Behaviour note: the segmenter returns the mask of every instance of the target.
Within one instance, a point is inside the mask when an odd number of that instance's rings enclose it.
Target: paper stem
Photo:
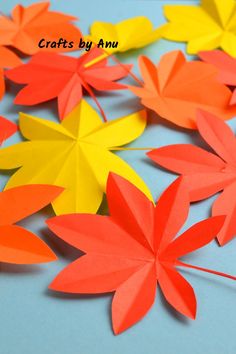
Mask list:
[[[146,147],[134,148],[136,147],[132,148],[128,148],[118,147],[113,147],[115,148],[111,148],[111,150],[124,151],[147,151],[155,149],[154,147]]]
[[[236,276],[234,276],[221,272],[220,272],[213,270],[201,267],[200,267],[193,265],[184,263],[180,261],[177,261],[175,265],[183,267],[197,270],[208,273],[223,277],[228,278],[234,280],[236,280]]]
[[[93,92],[87,84],[86,82],[82,81],[82,84],[92,98],[95,102],[98,107],[103,118],[104,122],[107,122],[107,119],[105,113],[96,97]]]
[[[89,62],[84,65],[85,68],[89,68],[90,66],[94,65],[100,61],[106,58],[107,58],[108,55],[105,53],[102,54]]]

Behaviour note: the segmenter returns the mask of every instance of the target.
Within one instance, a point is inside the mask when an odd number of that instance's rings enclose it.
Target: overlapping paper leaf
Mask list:
[[[1,116],[0,117],[0,145],[7,139],[15,133],[18,129],[17,125],[14,123]]]
[[[50,262],[55,260],[56,256],[46,244],[31,232],[21,227],[14,224],[41,209],[54,200],[62,192],[61,188],[55,186],[41,185],[30,185],[26,186],[22,186],[10,189],[0,193],[0,262],[19,264],[28,264]]]
[[[5,92],[5,87],[4,72],[4,68],[11,68],[21,64],[21,61],[16,54],[15,55],[12,51],[5,47],[0,45],[0,101],[3,96]]]
[[[17,83],[24,84],[28,84],[16,95],[15,103],[23,105],[33,105],[58,97],[58,105],[59,115],[62,120],[67,115],[75,108],[82,98],[83,93],[81,89],[84,89],[97,101],[92,89],[103,91],[122,89],[127,87],[114,81],[122,78],[128,75],[131,65],[126,65],[122,66],[118,65],[112,66],[107,66],[107,59],[102,60],[91,66],[87,67],[85,65],[102,54],[102,51],[97,48],[95,48],[78,58],[75,58],[52,53],[37,53],[28,63],[7,72],[6,76]]]
[[[103,49],[108,53],[124,52],[132,49],[141,48],[161,38],[163,34],[165,29],[165,24],[155,29],[154,30],[153,25],[147,17],[143,16],[138,17],[131,18],[118,22],[117,24],[113,24],[108,22],[101,22],[97,21],[93,23],[90,29],[90,34],[87,38],[87,40],[91,40],[97,45],[102,38],[104,44]],[[118,42],[117,47],[112,47],[108,42],[114,43]]]
[[[180,179],[176,181],[164,192],[155,206],[144,194],[128,181],[114,174],[109,174],[107,186],[107,194],[110,216],[79,214],[66,215],[53,218],[47,221],[49,228],[58,236],[69,244],[85,252],[86,254],[65,268],[53,281],[49,288],[54,290],[71,293],[96,293],[115,292],[112,304],[112,318],[114,332],[118,334],[136,323],[149,311],[155,300],[157,284],[159,285],[168,303],[182,314],[193,319],[195,318],[197,305],[193,288],[177,270],[176,266],[184,264],[177,259],[202,247],[210,242],[215,236],[222,226],[225,218],[221,216],[214,217],[197,223],[174,240],[176,235],[183,225],[188,215],[189,203],[187,192]]]
[[[216,66],[219,72],[218,75],[218,79],[223,83],[230,86],[235,87],[230,103],[233,105],[236,104],[236,59],[224,52],[219,50],[213,50],[215,51],[211,51],[201,52],[199,54],[200,58],[206,62]]]
[[[147,57],[141,56],[139,60],[140,69],[144,83],[142,87],[129,86],[130,90],[140,97],[143,105],[153,110],[162,117],[179,126],[191,129],[196,129],[195,117],[197,108],[204,109],[216,114],[223,119],[227,119],[236,114],[236,106],[229,107],[229,103],[232,95],[230,89],[217,81],[217,70],[212,66],[199,61],[195,61],[187,62],[182,52],[178,51],[172,51],[162,56],[161,60],[157,66]]]
[[[172,5],[164,5],[164,13],[167,19],[170,21],[163,36],[170,40],[188,42],[187,51],[190,54],[196,54],[202,50],[210,50],[221,47],[226,52],[235,57],[236,57],[236,4],[235,0],[201,0],[200,5]]]
[[[39,2],[25,7],[19,4],[15,6],[10,17],[1,14],[0,19],[0,45],[4,45],[11,46],[26,54],[31,55],[39,51],[38,43],[43,38],[49,41],[57,41],[62,37],[68,41],[68,42],[73,41],[77,43],[81,36],[81,31],[70,22],[77,19],[72,16],[49,10],[50,2]],[[61,48],[44,48],[44,50],[63,51],[72,50],[69,48]]]
[[[223,245],[232,239],[236,234],[236,139],[232,131],[224,122],[207,112],[199,112],[197,122],[199,132],[203,139],[209,144],[216,154],[214,154],[196,146],[188,144],[184,144],[172,145],[155,149],[147,154],[150,158],[162,166],[170,170],[183,175],[185,180],[186,186],[190,193],[190,197],[191,201],[197,201],[208,197],[222,190],[222,193],[213,204],[212,215],[227,215],[224,226],[218,234],[217,238],[220,244]]]
[[[20,185],[36,183],[62,186],[66,189],[53,203],[54,210],[57,214],[73,212],[88,212],[95,213],[101,204],[108,174],[112,171],[120,174],[128,179],[151,197],[150,193],[140,177],[126,162],[110,151],[114,148],[128,143],[134,140],[142,133],[146,125],[146,113],[142,111],[105,123],[101,119],[94,109],[83,100],[73,112],[65,118],[61,124],[20,113],[19,127],[22,135],[29,140],[0,150],[0,169],[18,169],[10,178],[6,186],[8,188]]]

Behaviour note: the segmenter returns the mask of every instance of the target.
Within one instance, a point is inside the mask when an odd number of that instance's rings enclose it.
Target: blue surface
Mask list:
[[[235,336],[236,316],[236,287],[234,282],[193,271],[182,272],[194,287],[198,300],[198,312],[196,321],[185,320],[168,307],[158,291],[155,305],[143,320],[123,334],[116,337],[112,334],[110,315],[111,296],[60,296],[47,291],[47,286],[57,273],[69,262],[77,256],[76,252],[58,240],[44,226],[44,220],[53,214],[51,208],[47,208],[42,212],[21,223],[37,233],[52,246],[58,255],[60,261],[47,265],[27,267],[12,266],[0,264],[0,354],[107,354],[190,354],[234,354],[236,350]],[[79,25],[85,33],[93,20],[116,21],[138,15],[147,15],[156,26],[164,22],[161,8],[163,3],[181,3],[176,1],[121,0],[114,1],[80,0],[52,0],[52,9],[77,15],[80,19]],[[178,130],[152,115],[148,127],[142,137],[131,146],[161,146],[173,143],[185,143],[192,142],[201,144],[197,134]],[[216,242],[189,256],[187,260],[191,263],[236,274],[236,240],[222,248],[218,247]],[[175,176],[157,168],[146,159],[144,152],[123,152],[119,154],[133,166],[146,182],[152,191],[155,198],[174,180]],[[21,110],[49,119],[56,120],[56,102],[30,108],[13,106],[13,98],[18,89],[8,84],[8,92],[0,104],[0,113],[17,122],[17,112]],[[101,103],[110,119],[127,114],[140,108],[138,101],[126,92],[120,92],[100,99]],[[136,62],[137,55],[144,53],[156,60],[165,52],[176,48],[185,49],[185,45],[162,40],[146,48],[122,56],[122,62]],[[185,228],[209,215],[210,207],[214,197],[204,202],[193,205]],[[15,0],[0,0],[1,11],[7,13],[19,1]],[[20,136],[14,136],[4,146],[20,141]],[[2,188],[8,177],[7,173],[0,176]],[[236,121],[232,120],[228,123],[236,130]],[[25,0],[21,4],[27,5],[35,1]],[[182,0],[183,3],[192,3]]]

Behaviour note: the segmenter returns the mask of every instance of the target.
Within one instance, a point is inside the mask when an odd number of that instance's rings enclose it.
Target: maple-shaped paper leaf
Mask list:
[[[183,225],[188,215],[189,207],[189,201],[185,186],[181,182],[181,178],[175,181],[162,195],[155,206],[144,194],[128,181],[114,174],[109,174],[107,186],[107,194],[110,216],[82,214],[63,215],[48,220],[47,224],[52,231],[64,241],[86,253],[86,254],[65,268],[53,281],[49,288],[54,290],[71,293],[102,293],[115,291],[112,304],[112,318],[114,333],[120,333],[140,320],[148,311],[154,303],[157,285],[159,285],[166,299],[177,311],[186,316],[194,319],[196,314],[196,301],[194,291],[190,285],[177,270],[178,258],[196,250],[210,242],[215,236],[222,226],[225,218],[221,216],[211,218],[197,223],[174,240],[176,235]]]
[[[92,89],[103,91],[123,89],[127,87],[113,81],[126,77],[131,67],[130,65],[125,65],[107,66],[106,58],[91,66],[87,67],[85,65],[102,54],[102,51],[96,47],[87,53],[77,58],[51,53],[37,53],[28,63],[11,70],[6,73],[7,77],[15,82],[28,85],[20,91],[16,97],[14,103],[24,105],[32,105],[47,101],[54,98],[58,98],[58,107],[60,119],[62,119],[67,115],[75,108],[82,98],[83,94],[81,89],[85,89],[96,101],[96,98]]]
[[[163,34],[165,29],[165,24],[155,29],[154,30],[153,25],[147,17],[143,16],[139,16],[132,18],[126,19],[115,24],[107,22],[103,22],[97,21],[92,24],[90,30],[90,35],[86,36],[88,40],[92,40],[94,44],[99,44],[100,39],[105,43],[100,47],[110,54],[118,52],[124,52],[132,49],[141,48],[161,38]],[[113,41],[115,45],[117,41],[117,46],[112,47]]]
[[[72,113],[65,118],[61,124],[24,114],[20,114],[19,128],[23,136],[30,141],[22,142],[0,150],[0,169],[18,169],[8,181],[6,188],[27,184],[46,184],[62,186],[65,190],[52,204],[56,214],[79,212],[87,212],[96,213],[101,203],[105,189],[108,173],[112,171],[120,174],[128,179],[151,197],[150,193],[142,180],[134,170],[124,161],[110,151],[117,147],[126,144],[136,139],[144,131],[146,124],[146,114],[144,110],[119,119],[104,123],[96,112],[86,101],[82,100]]]
[[[16,54],[15,55],[12,51],[5,47],[0,45],[0,101],[3,96],[5,92],[5,88],[4,71],[3,69],[6,68],[12,68],[22,63],[21,61]]]
[[[232,239],[236,234],[236,139],[233,133],[226,123],[209,113],[200,111],[197,118],[197,124],[199,132],[202,137],[217,154],[214,154],[194,145],[186,144],[180,144],[163,147],[150,151],[147,155],[154,161],[160,165],[172,171],[183,175],[186,186],[190,194],[191,201],[195,201],[204,199],[222,190],[224,190],[214,203],[212,210],[212,215],[227,215],[224,226],[219,233],[217,237],[220,245],[223,245]]]
[[[16,5],[12,12],[11,17],[3,15],[0,16],[0,45],[9,45],[26,54],[31,55],[39,51],[38,45],[40,40],[44,38],[47,41],[57,41],[62,37],[69,42],[73,40],[76,44],[81,37],[81,31],[70,22],[77,19],[72,16],[57,12],[49,11],[50,2],[41,2],[25,7],[21,5]],[[44,51],[64,51],[73,50],[73,48],[66,48],[62,47],[58,48],[52,48],[43,48]]]
[[[224,52],[219,50],[215,50],[213,51],[199,52],[199,57],[206,62],[216,66],[217,70],[219,71],[218,76],[219,81],[225,84],[230,86],[235,87],[230,103],[232,105],[236,104],[236,59],[231,57],[231,56]]]
[[[0,117],[0,145],[7,139],[11,136],[18,130],[18,126],[14,123],[1,116]]]
[[[236,106],[229,107],[230,100],[232,95],[231,91],[217,80],[217,70],[214,66],[206,64],[200,61],[195,61],[187,62],[182,52],[178,51],[172,51],[162,56],[161,60],[157,66],[148,58],[144,56],[140,56],[139,63],[141,72],[144,83],[142,87],[129,86],[130,90],[135,94],[140,97],[143,105],[151,109],[164,118],[179,126],[191,129],[196,129],[195,115],[198,108],[204,109],[216,114],[223,119],[229,119],[236,114]]]
[[[40,210],[51,202],[62,192],[62,188],[46,185],[29,185],[27,186],[22,186],[10,189],[0,193],[0,262],[19,264],[27,264],[51,262],[55,260],[56,256],[46,244],[31,232],[21,227],[14,224]]]
[[[200,6],[194,5],[164,5],[164,13],[169,22],[165,31],[163,37],[170,40],[188,42],[187,51],[190,54],[196,54],[202,50],[211,50],[220,47],[226,52],[235,57],[236,57],[236,24],[236,4],[235,0],[202,0]]]

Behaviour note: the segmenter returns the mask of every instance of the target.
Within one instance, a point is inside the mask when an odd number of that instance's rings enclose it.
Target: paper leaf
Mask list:
[[[20,59],[18,58],[16,54],[15,54],[10,50],[0,45],[0,101],[3,96],[4,96],[5,90],[4,70],[2,69],[7,68],[11,68],[21,64],[22,63]]]
[[[13,224],[38,211],[51,202],[62,192],[62,188],[54,186],[40,185],[30,185],[28,186],[16,187],[0,193],[0,262],[19,264],[29,264],[49,262],[53,261],[57,258],[49,247],[33,233]]]
[[[217,238],[220,244],[220,245],[224,245],[228,242],[232,240],[236,234],[236,224],[235,220],[236,216],[236,197],[235,199],[236,191],[236,185],[235,178],[234,183],[233,183],[226,187],[224,191],[222,193],[217,199],[214,203],[212,209],[212,215],[216,216],[217,215],[222,215],[222,213],[226,215],[227,215],[224,225],[218,234]]]
[[[174,51],[163,55],[157,67],[146,57],[141,56],[139,60],[140,69],[144,83],[142,87],[129,86],[130,90],[141,99],[142,104],[146,107],[151,109],[163,118],[166,119],[179,126],[191,129],[197,129],[195,119],[197,109],[203,109],[216,114],[224,120],[230,118],[236,114],[236,106],[229,108],[229,103],[232,95],[230,89],[225,86],[217,80],[217,69],[211,65],[198,61],[187,62],[182,52],[178,51]]]
[[[30,232],[18,226],[14,225],[5,225],[0,227],[0,262],[10,263],[17,264],[29,264],[44,263],[53,261],[57,259],[55,255],[49,247],[41,240],[37,236]]]
[[[205,50],[211,50],[220,47],[226,52],[235,57],[236,53],[235,43],[236,39],[236,29],[235,25],[236,17],[236,8],[234,0],[228,0],[224,1],[220,0],[212,0],[208,1],[202,0],[200,6],[194,5],[164,5],[164,13],[169,22],[163,36],[167,39],[175,41],[188,42],[187,49],[188,54],[196,54],[200,51]]]
[[[0,116],[0,144],[1,144],[7,139],[11,136],[18,130],[18,126],[14,123],[10,121],[5,118]]]
[[[0,68],[12,68],[22,64],[22,62],[18,56],[9,49],[3,46],[0,46]]]
[[[191,201],[201,200],[211,196],[220,191],[224,190],[221,196],[219,196],[213,206],[212,215],[227,215],[224,226],[218,235],[218,242],[222,245],[231,240],[236,234],[235,210],[236,206],[235,190],[236,174],[236,140],[233,133],[226,123],[209,113],[203,111],[199,111],[197,117],[197,124],[199,133],[202,137],[219,156],[192,145],[185,145],[181,144],[163,147],[150,151],[147,155],[154,161],[167,169],[176,173],[182,174],[187,189],[188,189]]]
[[[101,203],[105,189],[108,172],[113,171],[119,173],[131,181],[147,194],[151,200],[151,195],[143,181],[129,165],[111,151],[114,147],[126,144],[136,139],[143,131],[146,125],[146,113],[142,111],[103,124],[95,110],[83,100],[75,110],[63,120],[60,124],[20,113],[20,130],[23,136],[30,141],[22,142],[0,150],[0,169],[12,169],[20,167],[8,181],[6,188],[28,184],[49,184],[62,186],[65,190],[53,203],[53,208],[57,214],[79,212],[87,212],[96,213]]]
[[[173,241],[174,235],[184,222],[188,212],[189,204],[185,196],[179,195],[184,192],[181,179],[177,180],[163,193],[156,206],[148,201],[143,193],[126,180],[112,173],[108,177],[107,190],[107,198],[111,209],[110,216],[80,214],[64,215],[49,219],[47,223],[50,229],[61,239],[86,253],[86,254],[65,268],[54,280],[50,286],[51,290],[73,293],[88,293],[115,292],[112,304],[112,313],[113,329],[116,334],[120,333],[133,325],[143,317],[151,307],[155,298],[156,289],[158,282],[168,302],[181,313],[191,318],[195,318],[196,302],[192,288],[180,275],[175,268],[177,264],[177,257],[173,257],[173,252],[185,254],[201,247],[211,241],[224,223],[225,217],[217,216],[199,223],[197,227],[193,227]],[[140,222],[146,218],[151,221],[152,228],[142,227]],[[167,216],[162,229],[158,225],[166,212]],[[123,207],[131,217],[122,218],[122,211]],[[172,250],[170,258],[168,254],[168,247]],[[139,239],[141,232],[143,239]],[[138,229],[138,236],[135,235]],[[179,209],[179,213],[174,212]]]
[[[213,65],[217,68],[219,72],[218,75],[218,79],[223,83],[232,87],[236,87],[236,59],[224,52],[219,50],[216,50],[212,51],[201,52],[197,55],[204,61]],[[235,88],[230,102],[232,105],[236,104],[236,88]]]
[[[27,85],[17,94],[14,103],[24,105],[33,105],[56,98],[58,99],[58,107],[60,119],[71,113],[82,99],[82,88],[90,94],[91,90],[95,89],[101,91],[117,90],[126,88],[124,85],[114,82],[128,75],[131,65],[126,65],[122,66],[118,65],[112,66],[107,66],[107,59],[86,68],[85,64],[100,56],[103,51],[95,48],[78,58],[74,58],[52,53],[38,53],[26,64],[24,64],[12,70],[7,71],[6,76],[13,81],[18,83]]]
[[[39,50],[38,44],[41,39],[44,38],[48,41],[58,41],[62,36],[62,28],[63,30],[63,37],[69,42],[74,41],[75,45],[81,37],[81,31],[70,22],[76,20],[76,18],[72,16],[49,10],[50,2],[41,2],[25,7],[21,5],[16,5],[12,11],[11,18],[4,15],[0,15],[0,25],[1,29],[0,38],[0,43],[3,45],[10,45],[22,52],[22,53],[30,55],[37,53]],[[43,51],[66,51],[76,49],[74,48],[65,48],[61,46],[60,48],[43,48]]]
[[[195,319],[196,315],[197,305],[195,294],[193,289],[183,276],[178,272],[176,270],[173,266],[166,266],[166,265],[161,268],[159,276],[159,283],[162,291],[168,303],[172,306],[179,312],[183,315],[192,319]]]
[[[103,40],[104,44],[102,48],[108,53],[124,52],[132,49],[141,48],[161,38],[165,30],[165,26],[161,26],[155,29],[153,27],[152,23],[146,16],[140,16],[124,20],[116,24],[114,24],[107,22],[99,22],[97,21],[93,23],[90,29],[90,35],[88,35],[86,39],[91,40],[95,43],[98,44],[101,39]],[[107,42],[118,42],[117,47],[112,48],[112,46]]]

